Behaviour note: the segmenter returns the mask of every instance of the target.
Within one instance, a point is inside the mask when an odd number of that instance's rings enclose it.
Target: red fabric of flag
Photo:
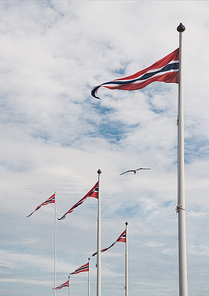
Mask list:
[[[177,49],[147,68],[127,77],[113,80],[108,82],[103,83],[93,88],[91,92],[92,96],[98,99],[97,93],[100,87],[104,87],[110,89],[118,89],[131,91],[141,89],[145,87],[152,82],[157,81],[168,83],[179,83],[179,49]]]

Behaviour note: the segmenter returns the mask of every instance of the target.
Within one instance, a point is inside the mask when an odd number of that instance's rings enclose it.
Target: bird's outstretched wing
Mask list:
[[[137,171],[140,170],[150,170],[150,168],[139,168],[134,170],[132,169],[133,170],[128,170],[120,174],[121,175],[125,174],[129,172],[133,172],[135,175]]]
[[[121,175],[125,174],[126,173],[131,172],[135,173],[135,170],[129,170],[127,171],[126,171],[120,174]]]

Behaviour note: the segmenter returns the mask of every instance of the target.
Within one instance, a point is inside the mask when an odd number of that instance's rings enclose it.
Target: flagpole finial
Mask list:
[[[128,222],[125,222],[125,225],[128,225]]]
[[[180,33],[184,32],[186,28],[185,27],[181,22],[177,28],[177,31]]]
[[[102,172],[100,169],[96,172],[99,174],[103,173]]]

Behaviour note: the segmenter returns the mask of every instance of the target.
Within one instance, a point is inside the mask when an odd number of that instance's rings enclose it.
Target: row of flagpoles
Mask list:
[[[127,244],[128,244],[127,240],[128,226],[127,228],[128,224],[126,221],[126,227],[125,231],[121,234],[115,242],[107,248],[101,250],[101,254],[102,253],[108,250],[112,247],[118,242],[123,242],[126,244],[125,253],[125,295],[128,296],[128,251]],[[57,290],[64,288],[64,287],[68,287],[68,296],[70,296],[70,275],[77,274],[83,272],[88,272],[88,296],[90,296],[90,258],[88,258],[88,263],[85,264],[78,268],[73,272],[68,275],[68,281],[67,281],[60,285],[52,289]],[[97,252],[95,252],[92,256],[98,255],[97,254]]]
[[[98,180],[96,183],[86,195],[74,205],[62,216],[57,220],[61,220],[65,219],[66,215],[73,212],[73,210],[83,203],[88,197],[98,198],[98,208],[97,231],[97,251],[91,255],[93,256],[97,255],[97,296],[101,296],[101,253],[105,252],[114,246],[118,242],[123,242],[126,244],[125,251],[125,295],[128,296],[128,249],[127,242],[128,222],[125,222],[126,228],[117,239],[117,240],[108,247],[101,250],[101,203],[100,188],[100,184],[101,170],[98,170]],[[68,293],[70,296],[70,275],[88,271],[88,296],[90,296],[90,257],[87,263],[78,268],[73,272],[69,274],[68,279],[65,283],[56,287],[56,204],[55,193],[41,204],[35,208],[35,210],[25,217],[27,218],[33,215],[35,211],[39,209],[43,206],[53,203],[55,204],[54,235],[54,286],[53,291],[54,289],[54,295],[56,295],[56,291],[65,287],[68,287]]]
[[[84,265],[77,269],[73,272],[68,275],[68,280],[64,283],[52,289],[57,290],[59,290],[65,287],[68,287],[68,296],[70,296],[70,275],[75,274],[77,274],[81,272],[88,272],[88,296],[90,296],[90,263],[89,265],[90,261],[90,258],[88,258],[88,263]]]
[[[98,99],[100,98],[97,96],[98,90],[102,87],[113,89],[127,90],[129,91],[141,89],[145,87],[149,84],[155,81],[170,83],[178,83],[178,118],[177,122],[178,126],[178,203],[176,208],[178,215],[178,234],[179,256],[179,296],[187,296],[187,275],[186,252],[186,238],[185,215],[184,168],[184,124],[183,107],[182,62],[182,34],[185,29],[184,25],[181,22],[177,29],[179,33],[179,48],[166,56],[149,67],[130,76],[103,83],[93,88],[91,92],[92,96]],[[100,180],[101,170],[98,170],[98,181],[92,189],[77,203],[58,220],[62,220],[78,206],[84,202],[90,196],[98,198],[98,210],[97,233],[97,296],[101,296],[101,222],[100,209],[101,205],[100,190]],[[42,206],[51,203],[55,203],[55,194],[48,199],[34,210],[28,217],[29,217]],[[126,280],[126,296],[128,296],[128,278]],[[128,268],[126,264],[126,273]],[[56,273],[55,275],[55,283],[56,281]],[[127,259],[127,252],[126,254],[126,261]],[[55,221],[56,219],[56,213],[55,215]]]

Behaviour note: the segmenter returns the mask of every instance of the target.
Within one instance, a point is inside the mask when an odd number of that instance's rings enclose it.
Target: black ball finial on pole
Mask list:
[[[186,28],[185,27],[181,22],[177,28],[177,31],[180,33],[184,32]]]
[[[101,174],[102,172],[99,168],[97,172],[99,174]]]

